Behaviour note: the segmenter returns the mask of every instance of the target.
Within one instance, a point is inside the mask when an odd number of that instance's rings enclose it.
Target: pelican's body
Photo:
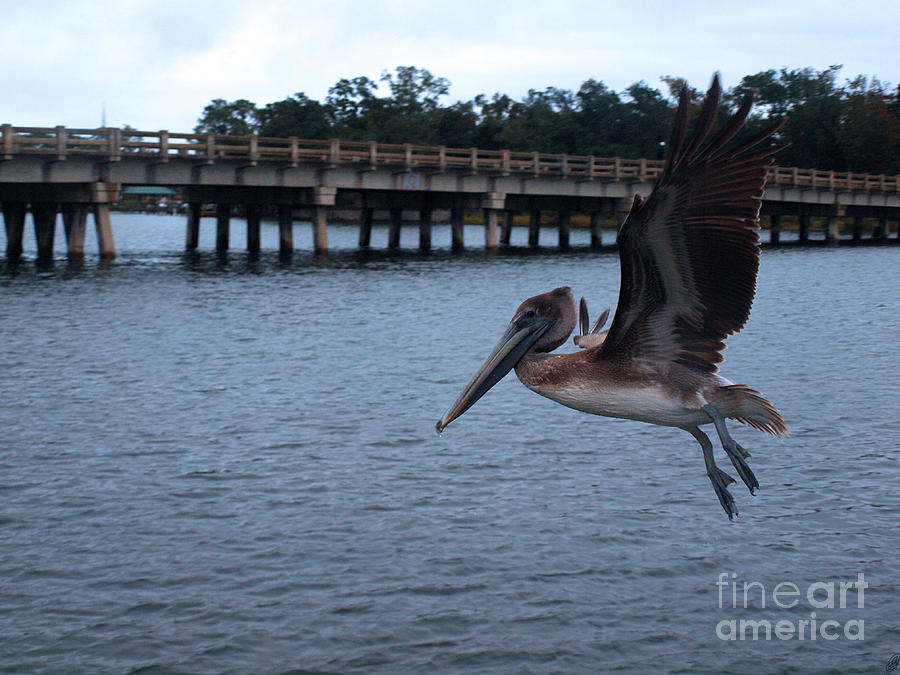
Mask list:
[[[528,355],[515,366],[516,375],[525,386],[539,394],[571,408],[595,415],[636,420],[664,426],[689,427],[709,423],[709,418],[701,409],[719,386],[731,384],[717,376],[714,384],[701,381],[683,368],[657,369],[650,364],[637,368],[623,368],[615,364],[595,360],[588,351],[558,355]]]
[[[691,136],[687,134],[688,94],[682,90],[667,162],[649,199],[637,197],[617,236],[622,274],[618,305],[610,329],[600,334],[606,313],[589,334],[586,302],[577,313],[570,288],[564,287],[530,298],[518,307],[504,335],[436,428],[440,431],[463,413],[512,368],[527,388],[569,407],[592,414],[681,428],[691,433],[701,446],[708,476],[729,519],[738,512],[727,486],[735,481],[714,463],[711,440],[699,427],[712,423],[727,455],[752,495],[759,484],[745,460],[750,455],[731,438],[724,420],[731,418],[777,436],[786,433],[785,423],[773,405],[748,386],[732,383],[717,373],[725,338],[741,329],[749,316],[759,259],[758,217],[766,169],[776,148],[756,149],[757,145],[780,127],[780,123],[729,149],[751,108],[749,97],[720,133],[708,139],[718,108],[720,85],[715,77]],[[551,354],[571,335],[580,314],[581,329],[574,342],[583,350],[565,354]]]

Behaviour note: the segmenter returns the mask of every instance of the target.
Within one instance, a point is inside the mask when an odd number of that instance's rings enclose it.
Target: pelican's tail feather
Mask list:
[[[738,421],[775,436],[788,436],[788,430],[784,420],[776,408],[758,392],[743,384],[735,384],[720,387],[717,393],[715,404],[720,410],[727,411],[727,416]]]

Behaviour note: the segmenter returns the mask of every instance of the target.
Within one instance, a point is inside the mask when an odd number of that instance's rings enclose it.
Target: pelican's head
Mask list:
[[[529,352],[551,352],[566,341],[576,324],[577,314],[571,289],[567,285],[528,299],[519,306],[500,340],[473,376],[447,414],[436,424],[438,434],[452,421],[461,415],[511,370]]]

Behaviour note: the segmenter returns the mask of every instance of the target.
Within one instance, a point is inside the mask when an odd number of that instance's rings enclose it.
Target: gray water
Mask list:
[[[880,672],[900,646],[900,508],[898,504],[900,247],[783,248],[764,251],[755,306],[747,329],[730,339],[722,374],[760,390],[781,408],[793,435],[780,441],[732,423],[762,486],[755,497],[732,485],[741,517],[729,523],[706,478],[699,446],[683,431],[584,415],[532,394],[510,376],[438,438],[433,426],[495,341],[521,299],[566,283],[585,296],[594,313],[615,305],[619,273],[616,253],[581,250],[588,233],[573,231],[574,251],[449,254],[449,229],[435,228],[435,252],[355,253],[356,229],[332,227],[330,256],[182,254],[183,218],[115,215],[118,260],[102,266],[89,253],[83,265],[34,265],[32,240],[26,240],[26,261],[0,271],[0,667],[10,671],[93,671],[278,672],[292,669],[381,672],[666,672]],[[730,620],[790,624],[789,640],[748,630],[727,641]],[[846,590],[842,608],[837,590],[863,573],[867,588]],[[277,246],[277,226],[264,224],[263,247]],[[212,246],[212,221],[204,221],[201,249]],[[816,614],[816,640],[797,633]],[[311,234],[299,224],[294,238],[304,247]],[[376,227],[372,244],[383,247],[387,231]],[[468,229],[467,242],[479,244],[479,228]]]

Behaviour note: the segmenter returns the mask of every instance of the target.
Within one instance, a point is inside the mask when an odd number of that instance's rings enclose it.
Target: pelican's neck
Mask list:
[[[548,383],[557,381],[565,374],[559,366],[562,366],[562,360],[569,360],[564,357],[571,357],[573,354],[553,354],[542,352],[538,352],[531,350],[515,365],[515,371],[519,380],[530,389],[537,390]]]

